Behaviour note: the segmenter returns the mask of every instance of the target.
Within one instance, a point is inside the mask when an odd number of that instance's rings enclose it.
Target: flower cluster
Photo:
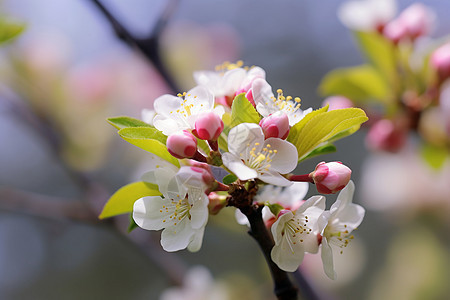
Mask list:
[[[367,118],[361,109],[349,108],[327,112],[327,108],[302,110],[299,97],[284,96],[283,91],[278,88],[276,97],[265,79],[265,71],[259,67],[246,68],[239,62],[235,64],[227,63],[218,67],[215,72],[203,71],[194,73],[198,86],[176,96],[164,95],[154,100],[154,110],[144,110],[142,121],[126,117],[110,118],[109,122],[118,129],[122,138],[135,145],[151,152],[151,165],[139,185],[141,191],[132,190],[134,197],[138,197],[130,208],[135,224],[146,230],[162,230],[161,245],[167,251],[177,251],[186,248],[191,251],[199,251],[209,215],[215,215],[228,206],[236,206],[238,222],[252,226],[248,214],[255,213],[268,235],[271,229],[274,241],[272,260],[284,271],[294,271],[302,261],[305,252],[316,253],[321,243],[326,272],[330,277],[334,277],[331,254],[331,245],[345,246],[351,238],[350,233],[362,220],[364,211],[361,207],[350,203],[354,184],[350,182],[351,170],[339,162],[319,163],[314,171],[303,175],[292,175],[300,161],[336,149],[330,144],[337,136],[342,137],[353,133]],[[329,194],[344,190],[330,211],[325,211],[325,197],[315,196],[306,201],[302,200],[308,191],[308,183],[314,183],[320,193]],[[105,206],[102,217],[123,213],[114,208],[120,189]]]

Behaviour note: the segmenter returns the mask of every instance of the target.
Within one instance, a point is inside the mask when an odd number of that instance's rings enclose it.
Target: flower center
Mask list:
[[[221,73],[221,75],[224,75],[225,72],[234,69],[243,67],[244,64],[242,60],[240,60],[235,63],[231,63],[227,61],[226,61],[220,65],[217,65],[215,68],[216,71]]]
[[[332,224],[328,226],[327,227],[324,233],[324,234],[327,238],[330,244],[337,246],[341,249],[340,253],[342,254],[343,253],[343,249],[347,247],[350,242],[350,241],[354,239],[354,235],[350,235],[350,231],[347,229],[347,225],[345,224]]]
[[[171,199],[169,204],[166,206],[165,204],[160,211],[160,213],[164,213],[169,215],[169,219],[167,220],[167,218],[163,219],[163,223],[166,223],[168,221],[173,223],[175,226],[182,221],[187,217],[190,219],[191,217],[189,212],[192,206],[188,202],[187,198],[186,198],[176,201],[172,199]]]
[[[282,89],[278,89],[277,92],[277,97],[276,99],[273,95],[271,98],[271,105],[270,102],[266,102],[266,105],[270,105],[273,107],[285,112],[289,114],[292,114],[296,112],[300,109],[301,105],[301,99],[298,97],[292,98],[294,97],[290,96],[284,97]]]
[[[283,229],[282,234],[286,239],[291,250],[293,254],[294,252],[293,245],[297,244],[298,242],[303,243],[304,241],[302,234],[311,234],[312,229],[307,226],[308,221],[308,216],[302,216],[295,217],[287,222],[286,222],[284,230]]]
[[[249,155],[246,160],[246,165],[262,173],[264,171],[268,171],[271,166],[271,162],[273,157],[277,152],[277,150],[276,149],[272,150],[270,144],[267,144],[261,151],[257,152],[256,151],[258,145],[259,147],[259,143],[255,143],[254,145],[249,152]],[[247,145],[250,147],[250,144]]]

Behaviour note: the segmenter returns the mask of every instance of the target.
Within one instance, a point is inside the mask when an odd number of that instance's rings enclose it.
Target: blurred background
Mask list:
[[[152,63],[118,39],[104,15],[91,0],[5,0],[0,3],[1,14],[26,24],[25,31],[16,39],[1,46],[0,74],[0,299],[156,299],[169,287],[181,283],[186,272],[194,265],[204,265],[216,282],[208,287],[230,290],[233,299],[271,299],[272,284],[265,263],[256,243],[247,235],[246,228],[234,222],[234,211],[230,208],[210,217],[202,249],[196,253],[187,252],[165,253],[159,247],[159,233],[137,229],[127,236],[128,215],[100,222],[95,218],[110,195],[120,187],[137,179],[145,170],[147,153],[120,140],[114,128],[105,121],[108,117],[123,115],[139,118],[142,108],[151,108],[154,98],[172,91]],[[301,97],[303,109],[320,107],[323,100],[316,91],[323,76],[332,69],[360,64],[363,60],[348,29],[338,21],[336,11],[343,1],[332,0],[312,1],[303,0],[259,1],[228,0],[224,1],[102,0],[103,5],[135,36],[147,38],[162,17],[169,16],[158,37],[161,60],[181,92],[194,86],[192,71],[210,69],[225,61],[243,60],[245,65],[255,65],[266,69],[268,82],[275,88],[282,88],[286,94]],[[300,164],[296,173],[309,173],[320,160],[340,160],[352,168],[357,190],[355,201],[366,207],[367,213],[351,244],[337,260],[338,280],[330,281],[323,273],[319,255],[307,257],[302,267],[311,284],[331,299],[447,299],[450,291],[450,238],[449,195],[443,192],[450,183],[449,161],[440,171],[427,170],[410,151],[400,154],[371,154],[364,146],[366,131],[362,130],[336,143],[338,152]],[[450,34],[449,3],[445,1],[425,1],[437,14],[438,22],[432,36],[441,37]],[[401,10],[414,1],[397,1]],[[412,186],[417,186],[420,192],[411,194]],[[307,195],[317,194],[313,185]],[[328,206],[335,199],[327,197]],[[425,178],[410,176],[421,173]],[[436,191],[436,180],[442,188]]]

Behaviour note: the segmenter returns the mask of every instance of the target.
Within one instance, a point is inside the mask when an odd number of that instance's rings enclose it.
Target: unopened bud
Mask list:
[[[214,192],[210,192],[208,196],[209,202],[208,206],[209,212],[210,214],[215,215],[223,208],[226,207],[227,203],[227,197],[226,195],[222,195]]]
[[[406,142],[407,138],[407,131],[401,126],[397,126],[393,121],[386,119],[382,119],[373,124],[370,129],[366,137],[366,143],[367,147],[373,150],[378,150],[392,152],[396,152],[402,148]]]
[[[166,143],[169,153],[175,157],[180,159],[193,157],[197,151],[197,141],[194,135],[185,130],[173,134],[168,137]]]
[[[214,141],[218,139],[224,128],[224,124],[219,115],[213,112],[209,112],[198,118],[195,122],[195,129],[194,134],[199,138],[203,140],[207,140]]]
[[[286,139],[289,133],[290,128],[288,116],[284,112],[280,111],[266,117],[261,120],[259,124],[264,132],[265,139],[272,137],[277,138]]]
[[[350,180],[352,171],[351,169],[339,162],[330,162],[328,163],[322,162],[317,165],[315,170],[310,175],[316,185],[318,192],[324,194],[329,194],[338,192],[346,186]]]
[[[409,36],[407,28],[403,22],[399,19],[394,19],[394,20],[390,22],[385,26],[383,30],[383,34],[387,39],[391,41],[395,44],[397,44],[402,40]]]
[[[438,74],[442,81],[443,80],[449,77],[450,77],[450,43],[447,43],[442,46],[436,49],[432,54],[430,60],[431,64]]]
[[[405,28],[409,37],[413,40],[418,37],[429,34],[432,31],[436,17],[434,12],[426,6],[420,3],[415,3],[407,8],[400,14],[398,18]]]

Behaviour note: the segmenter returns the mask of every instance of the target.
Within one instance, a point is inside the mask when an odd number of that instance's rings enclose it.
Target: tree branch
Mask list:
[[[141,39],[136,37],[127,30],[110,12],[99,0],[91,0],[93,3],[110,23],[117,37],[131,47],[137,50],[147,58],[149,62],[153,64],[153,65],[165,81],[174,94],[180,91],[175,81],[162,61],[159,49],[160,47],[159,40],[160,42],[160,36],[177,4],[179,0],[169,0],[165,10],[161,15],[155,26],[148,37]]]

